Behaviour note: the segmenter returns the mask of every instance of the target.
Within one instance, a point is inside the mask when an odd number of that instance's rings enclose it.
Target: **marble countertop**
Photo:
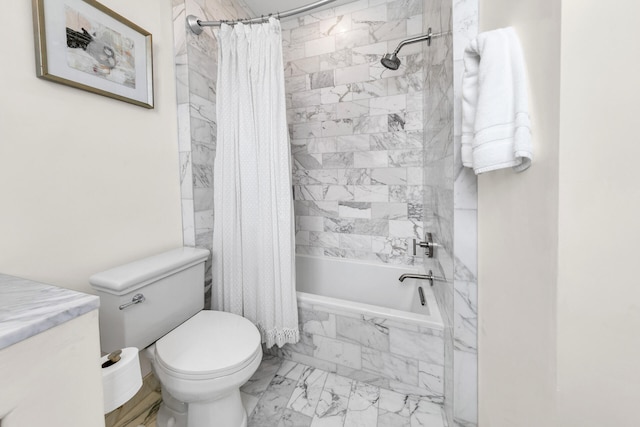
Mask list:
[[[37,282],[0,273],[0,350],[80,316],[99,307],[99,298],[96,296]]]

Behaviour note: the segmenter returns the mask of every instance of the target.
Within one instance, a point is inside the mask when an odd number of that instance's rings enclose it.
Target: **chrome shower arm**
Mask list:
[[[397,55],[403,46],[410,44],[427,40],[429,46],[430,46],[432,38],[442,36],[446,34],[446,32],[434,33],[433,34],[432,29],[433,28],[429,27],[427,33],[409,38],[404,40],[400,42],[392,54]]]
[[[397,55],[401,49],[403,47],[408,44],[410,44],[418,42],[425,40],[429,40],[430,42],[431,35],[430,31],[429,33],[420,35],[401,41],[393,52],[394,55]]]
[[[396,56],[401,49],[405,45],[422,41],[427,40],[429,47],[431,44],[431,39],[434,37],[440,37],[451,32],[447,32],[433,33],[431,27],[429,27],[427,33],[407,39],[401,41],[396,48],[392,54],[388,53],[383,56],[380,61],[383,66],[388,69],[393,70],[397,70],[401,64],[401,60]]]

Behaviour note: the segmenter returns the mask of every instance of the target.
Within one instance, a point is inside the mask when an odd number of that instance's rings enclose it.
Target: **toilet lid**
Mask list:
[[[238,315],[217,311],[203,310],[179,326],[156,342],[156,359],[168,370],[179,375],[206,377],[214,375],[219,376],[234,372],[253,360],[257,353],[261,352],[261,341],[258,329],[248,320]]]

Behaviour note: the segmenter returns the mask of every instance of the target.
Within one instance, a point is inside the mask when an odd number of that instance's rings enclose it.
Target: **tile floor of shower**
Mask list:
[[[241,389],[243,403],[249,414],[248,427],[320,427],[446,427],[442,406],[421,398],[402,394],[357,381],[335,374],[301,364],[265,355],[259,368],[253,376]],[[155,414],[147,413],[133,419],[122,427],[156,427]],[[157,411],[157,406],[152,411]]]

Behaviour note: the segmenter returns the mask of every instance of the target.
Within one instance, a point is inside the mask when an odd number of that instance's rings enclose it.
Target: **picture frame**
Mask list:
[[[151,109],[154,108],[152,35],[148,32],[95,0],[33,0],[34,33],[37,77],[63,84]]]

